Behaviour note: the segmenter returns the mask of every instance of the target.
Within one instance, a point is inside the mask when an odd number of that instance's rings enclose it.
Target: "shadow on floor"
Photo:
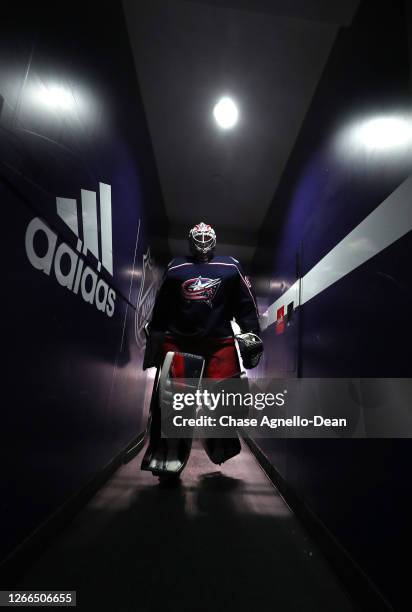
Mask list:
[[[160,486],[151,474],[139,472],[139,457],[119,471],[44,554],[22,580],[19,589],[76,590],[79,610],[97,610],[150,612],[157,611],[235,612],[252,611],[346,612],[354,609],[329,569],[281,498],[263,474],[248,450],[218,470],[213,468],[200,448],[195,448],[180,483],[174,487]]]

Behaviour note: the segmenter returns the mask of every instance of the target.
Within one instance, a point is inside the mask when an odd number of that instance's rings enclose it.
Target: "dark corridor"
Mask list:
[[[410,268],[412,241],[412,11],[407,0],[126,0],[25,3],[4,1],[0,21],[0,198],[3,214],[3,386],[0,428],[0,591],[77,591],[77,607],[87,611],[238,610],[321,612],[410,610],[408,560],[412,544],[411,405],[412,286]],[[232,459],[213,464],[197,441],[179,481],[167,487],[140,467],[159,400],[156,373],[165,371],[167,345],[177,352],[183,374],[196,362],[199,389],[211,378],[238,379],[255,393],[279,385],[283,404],[249,409],[247,417],[272,415],[284,420],[282,425],[236,424]],[[307,415],[321,419],[323,426],[304,429]]]

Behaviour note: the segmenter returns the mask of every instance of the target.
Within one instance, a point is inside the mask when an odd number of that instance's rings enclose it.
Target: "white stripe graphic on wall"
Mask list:
[[[75,199],[58,197],[56,199],[57,213],[73,232],[77,236],[79,236],[78,222],[77,207],[77,203]]]
[[[102,264],[111,275],[113,275],[113,257],[112,234],[112,216],[111,193],[111,185],[99,182],[100,208],[101,234]]]
[[[81,192],[82,216],[83,226],[83,232],[84,244],[83,253],[86,254],[88,250],[99,260],[98,243],[97,212],[96,193],[92,191],[82,189]]]
[[[294,308],[304,304],[330,286],[398,240],[412,229],[412,176],[410,176],[387,198],[324,257],[303,277],[295,282],[289,289],[272,304],[262,316],[260,322],[263,329],[276,322],[279,310],[283,307],[286,314],[287,305],[293,302]],[[300,285],[300,299],[299,303],[299,283]]]

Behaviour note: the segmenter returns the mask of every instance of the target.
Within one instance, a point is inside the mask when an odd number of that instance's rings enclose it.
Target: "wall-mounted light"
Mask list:
[[[233,100],[229,97],[222,97],[215,106],[213,110],[213,114],[216,121],[220,128],[225,129],[229,129],[233,127],[237,122],[239,113],[236,105]]]

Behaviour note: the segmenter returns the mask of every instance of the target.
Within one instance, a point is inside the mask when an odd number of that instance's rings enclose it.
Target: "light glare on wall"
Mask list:
[[[412,143],[412,128],[411,121],[403,117],[391,116],[379,116],[365,121],[358,126],[356,135],[360,143],[370,150],[379,150],[396,149]]]
[[[57,85],[52,85],[48,87],[42,85],[38,92],[38,97],[45,106],[50,108],[67,111],[74,107],[74,99],[72,93],[64,87]]]

